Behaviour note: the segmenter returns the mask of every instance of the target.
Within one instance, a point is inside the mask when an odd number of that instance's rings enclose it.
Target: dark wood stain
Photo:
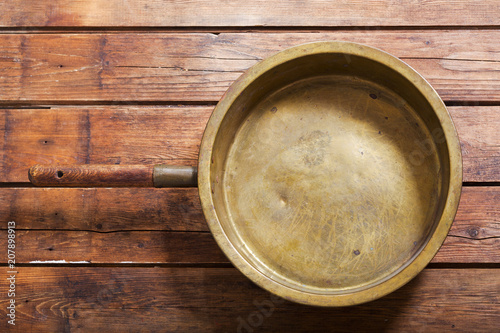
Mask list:
[[[98,85],[99,89],[102,90],[104,89],[102,78],[102,74],[105,68],[109,62],[106,62],[105,57],[106,59],[106,50],[107,38],[104,34],[99,38],[98,43],[98,57],[100,65],[100,68],[97,73]]]

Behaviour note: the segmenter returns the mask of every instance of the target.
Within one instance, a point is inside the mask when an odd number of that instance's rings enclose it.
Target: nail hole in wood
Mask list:
[[[59,178],[63,177],[64,174],[63,171],[59,171],[61,170],[57,171],[57,177]]]

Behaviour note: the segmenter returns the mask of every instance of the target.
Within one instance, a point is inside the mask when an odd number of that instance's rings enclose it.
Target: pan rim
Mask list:
[[[322,41],[298,45],[284,50],[252,66],[230,86],[215,108],[208,122],[201,142],[198,169],[198,179],[200,200],[209,227],[217,243],[234,266],[255,283],[265,289],[283,298],[300,303],[319,306],[346,306],[360,304],[380,298],[403,286],[421,272],[437,253],[448,233],[458,208],[462,182],[462,158],[458,136],[450,115],[439,95],[423,77],[406,63],[384,51],[363,44],[341,41]],[[442,127],[448,148],[450,165],[450,179],[446,201],[441,217],[427,243],[411,262],[387,280],[366,289],[339,294],[318,294],[290,288],[274,280],[260,272],[240,254],[226,234],[215,209],[210,178],[212,154],[216,136],[226,113],[242,91],[259,76],[281,64],[296,58],[298,53],[301,57],[324,53],[352,55],[366,58],[377,62],[390,68],[404,77],[425,97],[437,116]]]

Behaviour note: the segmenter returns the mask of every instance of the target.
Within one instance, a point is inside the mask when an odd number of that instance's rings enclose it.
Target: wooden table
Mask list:
[[[491,332],[500,330],[500,6],[497,0],[371,1],[282,0],[266,1],[210,1],[102,0],[90,1],[42,0],[34,2],[4,0],[0,5],[0,140],[3,153],[0,164],[0,245],[2,260],[0,270],[0,332],[9,329],[25,332],[165,332],[353,331],[436,331]],[[28,184],[27,168],[34,163],[123,164],[144,164],[165,163],[195,165],[202,132],[211,111],[229,85],[252,64],[290,46],[317,40],[348,40],[378,47],[401,58],[427,78],[446,102],[459,133],[463,151],[464,185],[459,211],[445,244],[430,265],[408,285],[380,300],[350,308],[315,308],[282,301],[257,287],[228,263],[209,232],[200,207],[196,189],[34,188]],[[8,221],[15,221],[15,297],[6,297],[10,286],[7,248]],[[7,323],[9,300],[15,299],[15,327]]]

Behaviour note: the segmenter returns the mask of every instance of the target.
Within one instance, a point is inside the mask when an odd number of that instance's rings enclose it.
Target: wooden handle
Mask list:
[[[67,186],[68,187],[153,187],[153,166],[133,165],[124,166],[120,165],[69,165],[65,166],[49,165],[34,165],[29,169],[28,176],[32,184],[36,186],[53,187]]]
[[[197,167],[188,166],[156,165],[155,166],[129,165],[48,165],[35,165],[30,168],[28,173],[29,179],[33,185],[44,187],[151,187],[197,187]]]

